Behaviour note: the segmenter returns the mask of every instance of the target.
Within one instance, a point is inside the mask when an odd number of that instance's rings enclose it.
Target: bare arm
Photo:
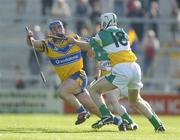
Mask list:
[[[43,47],[42,42],[41,40],[35,40],[31,31],[29,31],[31,30],[27,31],[27,36],[26,41],[27,39],[27,44],[32,47],[32,46],[38,51],[43,51]]]
[[[68,40],[66,40],[70,43],[75,44],[80,47],[82,51],[90,51],[88,50],[92,49],[89,44],[88,42],[80,40],[78,40],[73,37],[68,37]]]
[[[101,76],[101,69],[99,69],[99,66],[100,64],[97,60],[96,65],[96,72],[94,78],[96,80],[98,80]]]

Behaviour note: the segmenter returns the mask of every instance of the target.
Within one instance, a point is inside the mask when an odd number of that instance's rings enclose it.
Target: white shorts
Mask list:
[[[128,89],[140,89],[144,86],[143,85],[141,81],[141,69],[139,65],[135,62],[129,62],[125,63],[122,63],[115,65],[112,69],[111,73],[110,73],[105,76],[107,80],[117,87],[121,90]]]

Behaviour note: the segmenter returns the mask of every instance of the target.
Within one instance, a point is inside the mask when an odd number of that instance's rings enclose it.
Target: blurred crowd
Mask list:
[[[64,19],[69,18],[76,17],[77,20],[76,25],[76,29],[78,33],[79,33],[83,32],[81,30],[92,28],[92,25],[94,25],[99,22],[99,17],[103,11],[102,12],[103,6],[102,4],[103,0],[76,0],[74,7],[74,8],[70,7],[69,2],[71,1],[67,0],[41,0],[41,9],[40,7],[41,12],[40,12],[42,17],[45,16],[50,16],[54,18],[59,18]],[[152,18],[159,18],[160,16],[158,5],[158,0],[127,0],[129,1],[121,0],[113,0],[113,11],[118,17],[141,18],[145,17]],[[17,21],[21,21],[21,16],[26,12],[27,4],[27,0],[16,0],[17,12]],[[144,30],[144,25],[139,23],[135,23],[131,24],[131,26],[136,32],[139,39],[141,41],[143,36]],[[152,23],[147,26],[152,29],[153,29],[157,35],[157,32],[158,28],[156,23]],[[86,19],[90,19],[91,25],[88,24]]]

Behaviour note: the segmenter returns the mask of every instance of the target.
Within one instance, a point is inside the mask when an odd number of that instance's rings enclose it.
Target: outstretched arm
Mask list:
[[[88,50],[92,49],[89,44],[88,42],[80,40],[78,40],[73,37],[68,37],[67,40],[69,43],[75,44],[80,47],[82,51],[90,51]]]
[[[38,51],[42,51],[43,49],[42,41],[40,40],[36,40],[34,39],[32,31],[30,30],[26,27],[27,34],[26,41],[27,39],[27,44],[32,47],[32,46]]]

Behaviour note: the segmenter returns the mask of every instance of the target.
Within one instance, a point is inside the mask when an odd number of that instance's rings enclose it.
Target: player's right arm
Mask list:
[[[45,48],[44,50],[45,46],[45,44],[43,40],[38,40],[34,39],[33,35],[31,31],[30,30],[27,34],[27,38],[26,41],[27,39],[27,44],[32,47],[33,45],[34,47],[37,51],[44,52]]]

